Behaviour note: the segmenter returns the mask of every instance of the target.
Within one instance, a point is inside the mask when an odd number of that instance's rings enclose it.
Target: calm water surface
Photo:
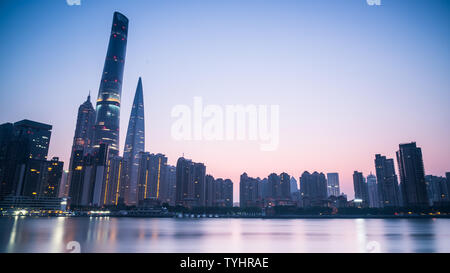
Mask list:
[[[0,252],[67,252],[67,244],[72,241],[80,242],[81,252],[375,252],[450,252],[450,219],[208,219],[130,218],[60,218],[1,217],[0,222]]]

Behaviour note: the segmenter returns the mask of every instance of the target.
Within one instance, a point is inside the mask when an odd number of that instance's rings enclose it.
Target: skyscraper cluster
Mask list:
[[[376,180],[372,174],[368,176],[366,183],[362,173],[355,171],[353,179],[356,200],[361,201],[361,205],[377,208],[388,207],[423,207],[448,205],[450,201],[449,194],[450,181],[446,178],[429,175],[425,176],[424,166],[421,148],[417,147],[416,142],[399,144],[399,149],[396,154],[400,179],[399,184],[394,165],[394,159],[390,159],[377,153],[375,157]]]
[[[51,125],[41,123],[29,120],[24,120],[14,123],[6,123],[0,125],[0,197],[10,196],[41,197],[55,198],[58,197],[59,187],[64,165],[57,157],[47,160],[52,127]]]
[[[400,173],[400,185],[397,177],[393,159],[377,154],[374,161],[376,176],[371,173],[366,178],[361,171],[353,171],[353,182],[355,197],[350,205],[362,208],[391,208],[407,207],[411,208],[437,206],[450,206],[450,173],[446,173],[446,177],[441,177],[430,175],[425,176],[421,148],[417,147],[415,142],[404,144],[400,144],[397,153],[398,169]],[[300,207],[337,207],[348,206],[347,196],[339,192],[339,173],[327,173],[326,177],[324,173],[305,171],[299,179],[300,183],[299,194],[295,194],[296,187],[292,185],[292,177],[290,188],[283,186],[285,180],[289,178],[288,174],[284,173],[279,176],[275,174],[271,174],[265,179],[249,177],[247,173],[243,173],[240,178],[240,207],[264,207],[270,205],[291,205],[295,204]]]
[[[68,172],[63,171],[64,163],[57,158],[47,159],[52,129],[50,125],[29,120],[0,124],[0,199],[6,196],[55,198],[61,196],[68,197],[72,208],[124,206],[149,207],[166,203],[172,206],[195,207],[233,207],[233,182],[229,179],[215,178],[207,173],[205,164],[180,156],[175,166],[168,165],[168,159],[164,154],[145,151],[144,87],[142,78],[138,79],[127,130],[123,156],[119,152],[120,114],[124,69],[128,36],[128,19],[122,14],[114,12],[108,47],[95,108],[91,102],[91,94],[78,108],[75,131],[72,145]],[[366,177],[359,170],[353,173],[354,198],[353,204],[359,207],[382,208],[443,206],[450,204],[450,173],[446,173],[446,178],[425,174],[421,148],[413,142],[400,145],[396,155],[399,177],[396,173],[394,159],[376,153],[374,161],[375,175],[371,173]],[[295,178],[287,173],[272,173],[264,178],[254,178],[245,173],[240,176],[240,206],[244,208],[274,206],[297,206],[302,207],[347,206],[347,198],[340,190],[339,173],[305,172],[299,177],[299,185]]]
[[[215,179],[206,181],[206,166],[201,163],[196,163],[184,158],[179,159],[176,167],[167,164],[168,160],[165,155],[145,152],[144,88],[142,79],[139,77],[127,130],[123,156],[119,156],[120,109],[127,41],[128,25],[128,20],[123,14],[114,13],[108,49],[102,76],[95,111],[90,101],[90,96],[79,108],[77,121],[71,155],[68,180],[68,196],[72,208],[89,207],[132,206],[152,206],[164,203],[171,205],[180,205],[189,207],[202,206],[233,206],[233,189],[231,180]]]

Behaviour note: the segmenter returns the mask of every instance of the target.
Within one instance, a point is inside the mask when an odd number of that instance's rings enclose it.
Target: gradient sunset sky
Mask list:
[[[217,177],[231,178],[235,186],[235,202],[238,201],[239,175],[245,171],[251,176],[265,177],[272,172],[286,172],[298,178],[303,171],[339,172],[342,191],[353,197],[352,172],[357,169],[367,175],[374,170],[374,156],[377,152],[394,158],[399,143],[416,141],[423,151],[426,174],[444,175],[450,168],[450,0],[381,0],[382,6],[368,6],[365,0],[211,0],[207,1],[181,0],[81,0],[81,6],[68,6],[65,0],[1,0],[0,5],[0,22],[2,29],[0,48],[0,123],[17,121],[25,118],[53,125],[49,156],[59,156],[68,165],[78,106],[85,101],[90,89],[94,102],[97,95],[107,47],[113,12],[118,10],[130,19],[126,62],[122,94],[120,144],[122,153],[133,98],[139,76],[143,78],[146,127],[146,150],[155,153],[165,153],[172,165],[184,153],[187,158],[207,164],[207,172]],[[193,105],[193,96],[202,96],[204,104],[259,104],[280,106],[280,144],[275,152],[263,152],[256,141],[174,141],[171,136],[171,127],[175,119],[170,116],[173,106],[180,104]]]

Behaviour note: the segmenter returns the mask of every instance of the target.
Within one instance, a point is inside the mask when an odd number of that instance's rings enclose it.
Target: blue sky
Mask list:
[[[251,176],[266,176],[271,172],[286,171],[297,178],[304,171],[340,172],[344,191],[353,195],[351,176],[354,170],[363,171],[365,175],[372,171],[374,154],[381,153],[393,158],[400,142],[416,141],[423,149],[426,173],[441,175],[450,170],[450,78],[450,1],[420,0],[382,0],[382,6],[368,6],[365,0],[253,0],[195,1],[81,0],[81,6],[68,6],[65,0],[2,0],[0,4],[0,22],[3,27],[0,48],[0,123],[17,121],[26,118],[54,125],[49,156],[58,156],[68,162],[78,107],[85,99],[90,89],[94,99],[97,94],[106,51],[113,11],[120,11],[130,19],[129,35],[121,109],[121,150],[125,139],[125,133],[138,77],[143,77],[146,118],[146,147],[148,151],[165,153],[173,165],[182,153],[196,161],[206,162],[208,172],[218,177],[231,177],[237,187],[239,175],[246,170]],[[170,116],[171,108],[178,104],[192,105],[194,96],[201,96],[206,104],[280,104],[280,148],[270,153],[259,151],[257,142],[233,142],[175,141],[171,139],[170,128],[174,120]]]

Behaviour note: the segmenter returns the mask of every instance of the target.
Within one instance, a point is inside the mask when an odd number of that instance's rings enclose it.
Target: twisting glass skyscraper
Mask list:
[[[137,196],[137,185],[139,161],[139,153],[144,152],[145,146],[145,134],[144,111],[143,91],[142,80],[143,79],[139,78],[137,87],[132,107],[126,138],[123,156],[126,168],[125,175],[125,203],[129,205],[136,204]]]
[[[128,25],[128,19],[120,13],[115,12],[113,18],[113,23],[106,57],[97,100],[96,108],[95,137],[94,145],[97,147],[101,144],[108,144],[110,150],[109,154],[113,156],[118,155],[119,137],[119,129],[120,109],[121,95],[124,67],[126,52]]]

